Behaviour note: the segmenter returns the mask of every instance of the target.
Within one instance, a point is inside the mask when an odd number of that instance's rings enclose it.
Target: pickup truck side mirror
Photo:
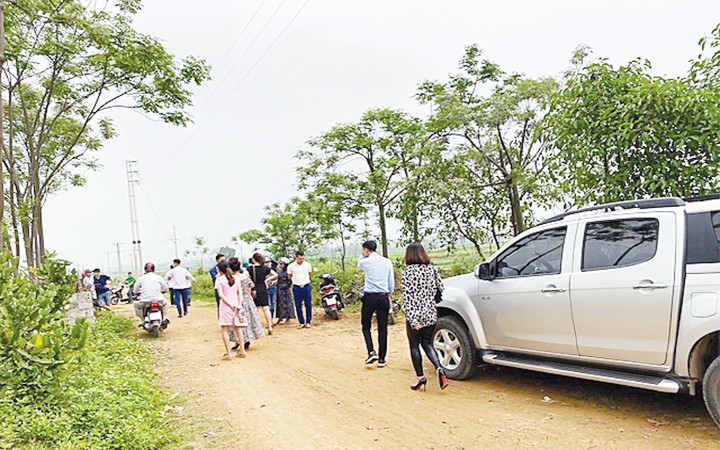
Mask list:
[[[492,280],[491,272],[489,263],[483,263],[476,266],[475,270],[475,274],[476,278],[483,280],[488,280],[488,281]]]

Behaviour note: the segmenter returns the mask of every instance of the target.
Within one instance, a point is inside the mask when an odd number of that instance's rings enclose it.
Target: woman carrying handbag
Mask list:
[[[438,271],[431,263],[430,259],[422,245],[418,243],[412,243],[407,247],[404,262],[407,267],[403,273],[401,279],[403,294],[403,308],[405,312],[407,333],[408,337],[412,362],[417,376],[417,382],[410,388],[414,390],[426,390],[427,380],[424,375],[420,347],[422,347],[427,357],[436,369],[439,384],[441,389],[446,389],[449,383],[432,343],[437,317],[436,302],[441,301],[444,288]]]

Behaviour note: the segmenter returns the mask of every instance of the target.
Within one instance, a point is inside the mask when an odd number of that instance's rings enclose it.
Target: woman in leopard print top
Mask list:
[[[427,381],[424,376],[420,346],[424,350],[427,357],[437,370],[441,389],[447,387],[448,382],[432,344],[435,326],[437,322],[436,295],[444,289],[440,276],[436,268],[432,265],[429,257],[421,244],[413,243],[407,247],[404,261],[407,266],[401,277],[401,281],[403,292],[403,308],[405,312],[407,333],[410,345],[411,359],[419,382],[411,388],[416,390],[425,388]]]

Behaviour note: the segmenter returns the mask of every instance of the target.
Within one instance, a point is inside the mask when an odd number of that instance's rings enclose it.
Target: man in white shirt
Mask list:
[[[166,275],[169,287],[172,291],[173,297],[178,310],[179,318],[187,315],[191,300],[191,288],[192,284],[195,280],[189,270],[181,266],[181,262],[178,258],[173,261],[173,267]]]
[[[154,273],[156,268],[153,263],[149,262],[145,266],[145,274],[137,279],[135,286],[135,292],[139,299],[134,303],[135,315],[141,319],[141,327],[143,318],[143,311],[146,304],[153,301],[157,302],[162,306],[165,322],[169,322],[168,315],[168,302],[164,295],[168,290],[168,286],[164,278]]]
[[[301,250],[296,253],[296,261],[290,264],[287,270],[288,276],[291,280],[293,285],[293,294],[295,302],[299,324],[298,328],[310,328],[312,320],[312,292],[311,279],[312,267],[309,263],[305,261],[305,256]],[[307,315],[303,315],[302,307],[304,303]]]

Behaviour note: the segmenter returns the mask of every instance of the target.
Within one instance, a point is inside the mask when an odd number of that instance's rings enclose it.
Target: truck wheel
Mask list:
[[[465,326],[459,318],[452,316],[443,316],[438,319],[433,340],[433,346],[437,352],[440,360],[441,365],[445,368],[447,376],[452,379],[463,380],[472,377],[476,371],[478,365],[477,360],[477,353],[469,334]]]
[[[710,364],[705,373],[702,386],[704,402],[710,415],[717,425],[720,425],[720,355]]]
[[[339,320],[339,315],[337,310],[332,310],[330,313],[330,318],[334,320]]]

